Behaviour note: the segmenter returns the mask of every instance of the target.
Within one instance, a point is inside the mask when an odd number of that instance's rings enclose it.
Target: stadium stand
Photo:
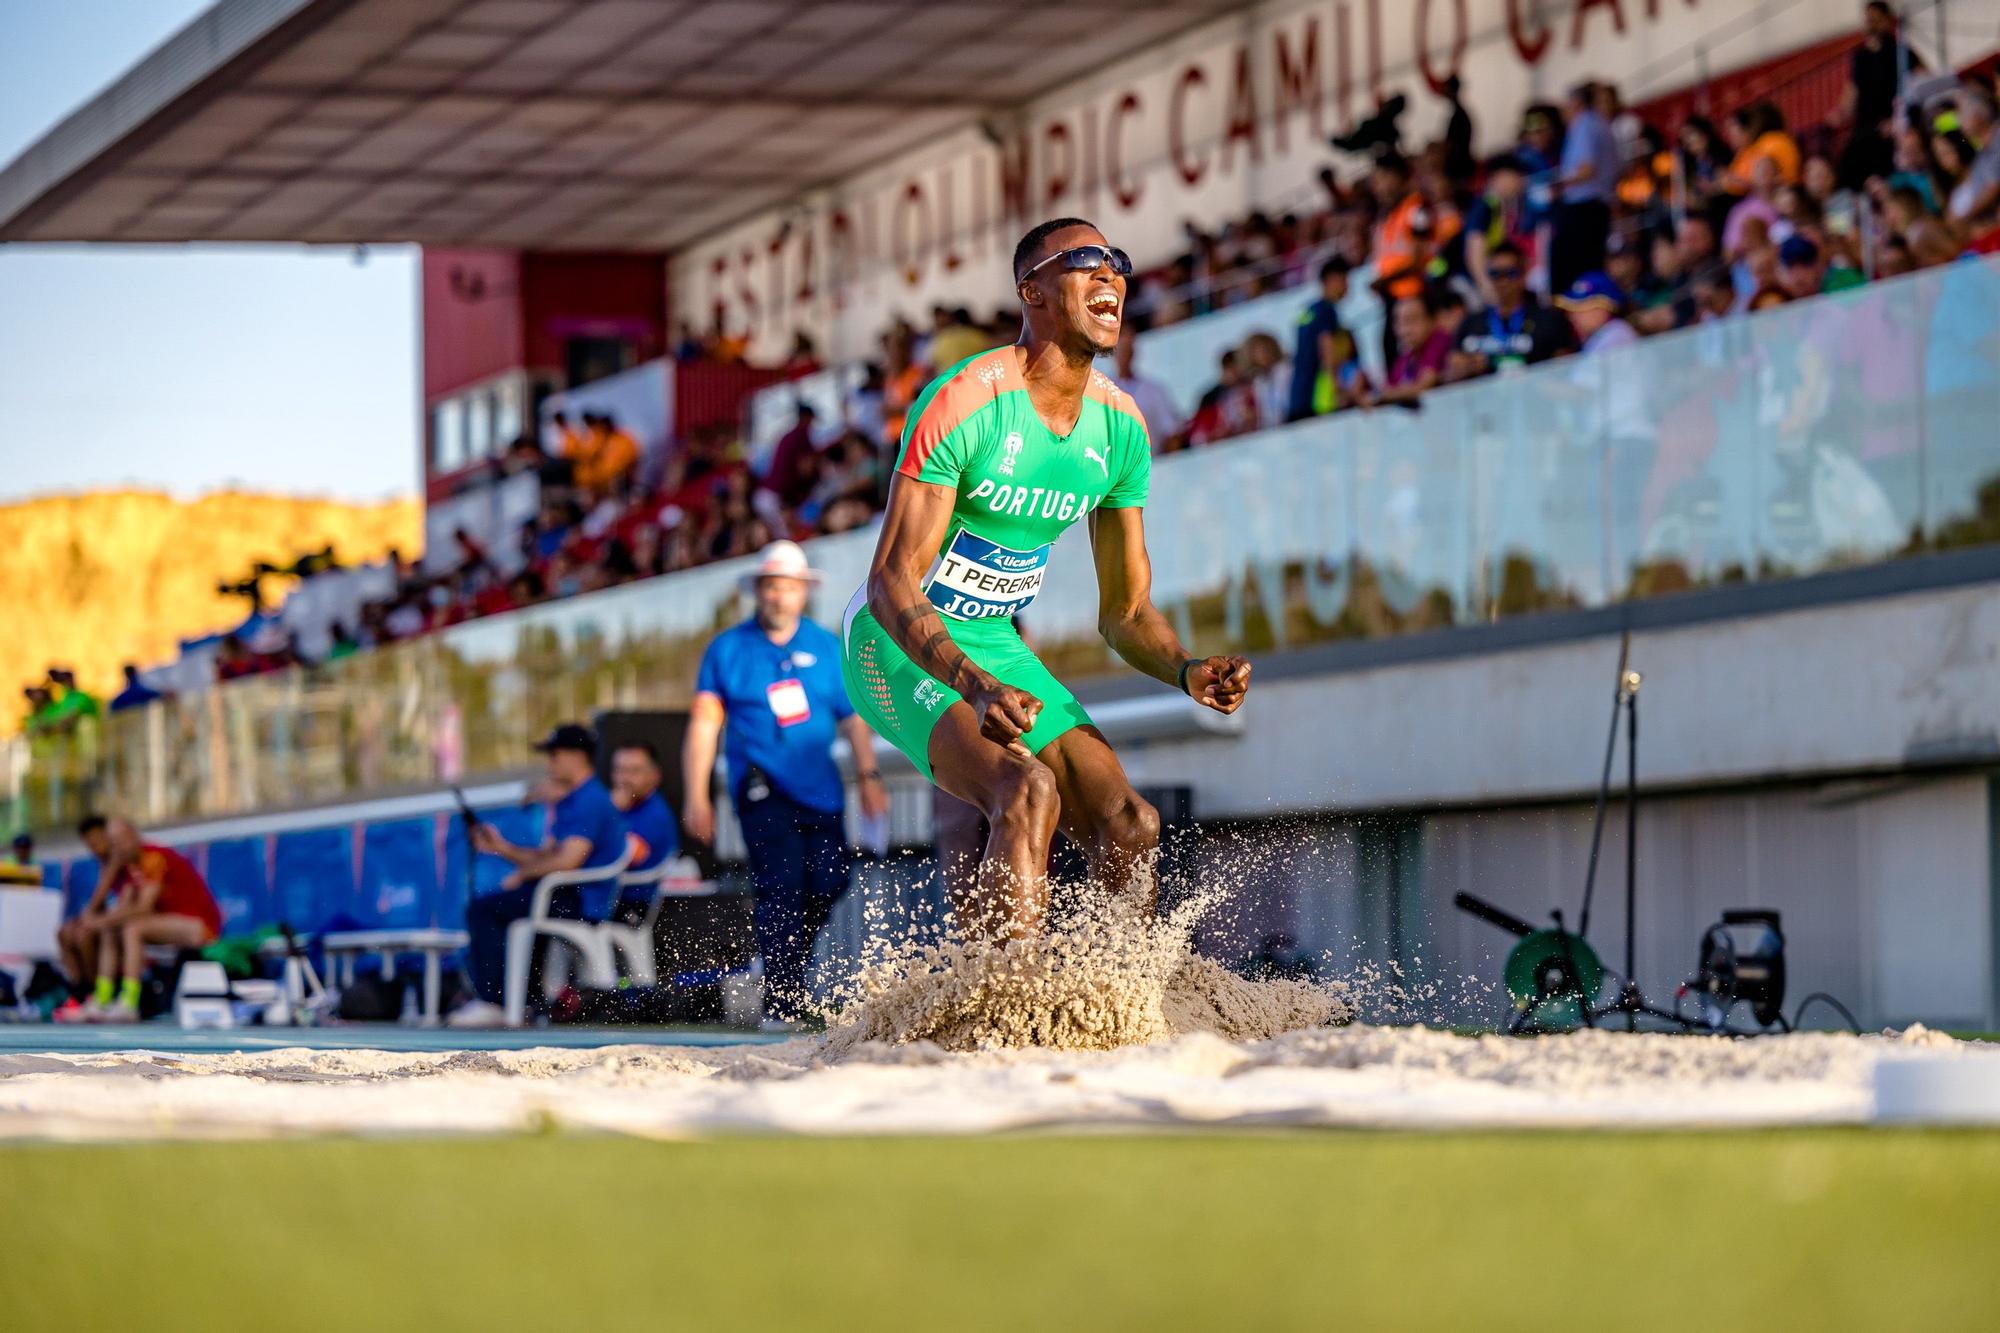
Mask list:
[[[746,554],[777,537],[806,538],[860,527],[879,509],[896,445],[894,432],[913,389],[969,351],[1012,340],[1011,311],[982,320],[962,306],[935,306],[928,329],[901,319],[879,335],[880,360],[825,368],[803,333],[773,384],[750,393],[734,420],[666,425],[657,377],[643,367],[549,399],[539,433],[525,433],[460,493],[430,507],[428,549],[419,567],[326,568],[301,582],[275,613],[185,647],[181,661],[146,673],[153,688],[199,689],[211,671],[225,680],[315,663],[478,618]],[[1616,305],[1615,335],[1653,336],[2000,250],[2000,140],[1994,140],[1994,61],[1914,85],[1884,173],[1863,171],[1853,145],[1878,137],[1850,110],[1868,66],[1857,61],[1859,35],[1819,44],[1746,79],[1714,86],[1705,106],[1677,93],[1628,110],[1608,84],[1577,88],[1592,115],[1611,112],[1625,159],[1612,206],[1609,278],[1593,302]],[[1399,357],[1390,305],[1399,298],[1453,311],[1435,383],[1454,383],[1494,370],[1486,329],[1502,327],[1484,257],[1502,241],[1519,247],[1530,301],[1561,303],[1549,284],[1566,133],[1563,109],[1539,102],[1524,108],[1514,140],[1468,174],[1445,137],[1408,145],[1389,116],[1368,146],[1377,166],[1345,183],[1323,171],[1320,195],[1289,211],[1257,211],[1209,232],[1188,223],[1184,250],[1134,276],[1128,301],[1136,374],[1169,386],[1190,428],[1155,441],[1169,450],[1216,443],[1284,423],[1295,377],[1324,372],[1344,389],[1322,400],[1321,411],[1367,410],[1377,404]],[[1347,294],[1324,324],[1342,330],[1343,365],[1316,367],[1318,348],[1292,335],[1314,309],[1321,266],[1336,256],[1353,271]],[[744,339],[681,327],[669,354],[683,366],[741,367]],[[634,458],[610,479],[573,469],[591,433],[630,440]],[[768,473],[802,403],[816,412],[779,488]],[[29,734],[74,725],[54,683],[25,719]],[[562,426],[558,417],[600,413],[602,425]],[[1584,343],[1564,329],[1553,354],[1570,355]]]

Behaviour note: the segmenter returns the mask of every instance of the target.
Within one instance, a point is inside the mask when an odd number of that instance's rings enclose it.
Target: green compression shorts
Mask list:
[[[843,679],[851,702],[876,732],[896,746],[927,779],[933,780],[928,753],[929,735],[944,712],[963,696],[916,666],[865,606],[865,592],[857,592],[843,617]],[[1034,727],[1022,739],[1034,754],[1073,728],[1092,724],[1086,712],[1071,693],[1025,645],[1007,617],[961,620],[943,616],[947,632],[974,663],[1004,683],[1027,692],[1043,703]]]

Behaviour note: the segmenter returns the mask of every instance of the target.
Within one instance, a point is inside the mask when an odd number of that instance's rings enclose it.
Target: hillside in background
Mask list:
[[[17,731],[23,710],[20,688],[40,678],[51,663],[73,667],[85,687],[106,700],[122,686],[120,667],[126,660],[151,665],[172,658],[181,639],[231,627],[245,616],[244,600],[218,594],[217,582],[243,578],[257,559],[287,565],[300,553],[332,544],[344,564],[371,561],[393,546],[413,554],[421,547],[422,507],[414,497],[372,504],[223,491],[188,502],[153,490],[118,490],[46,497],[0,506],[0,604],[7,629],[0,637],[0,735]],[[265,583],[268,598],[280,594],[288,581],[273,578]]]

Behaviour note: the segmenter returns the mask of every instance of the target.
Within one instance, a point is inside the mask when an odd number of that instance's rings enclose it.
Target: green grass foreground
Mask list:
[[[325,1140],[0,1148],[0,1323],[23,1330],[280,1328],[291,1330],[1524,1328],[1968,1328],[2000,1325],[2000,1133],[1827,1131],[1712,1134],[1497,1135],[1321,1134],[882,1140],[735,1139],[679,1144],[563,1135],[493,1140]]]

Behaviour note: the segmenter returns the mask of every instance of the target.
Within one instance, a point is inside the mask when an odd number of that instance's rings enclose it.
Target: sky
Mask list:
[[[0,500],[134,483],[188,496],[229,487],[364,500],[409,493],[417,488],[419,404],[415,249],[373,246],[362,263],[347,248],[0,245],[0,415],[6,420]],[[207,7],[210,0],[0,0],[0,165],[4,165]]]

